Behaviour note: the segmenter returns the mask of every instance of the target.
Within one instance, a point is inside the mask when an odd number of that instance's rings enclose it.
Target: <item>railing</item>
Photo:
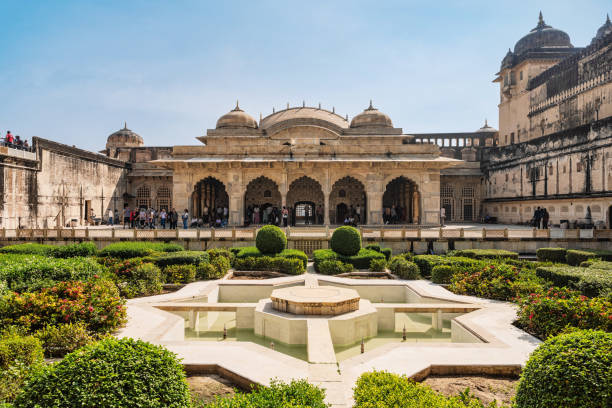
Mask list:
[[[364,227],[358,227],[364,240],[465,240],[469,239],[488,240],[552,239],[562,240],[567,239],[575,240],[582,239],[612,239],[612,230],[576,229],[478,228],[463,228],[449,229],[425,227]],[[207,240],[225,240],[229,241],[242,240],[254,240],[259,228],[253,227],[248,228],[231,227],[219,229],[114,229],[91,228],[41,229],[0,229],[0,238],[17,239],[23,238],[35,240],[40,239],[88,239],[101,240],[105,239],[118,240],[165,240],[184,239]],[[333,227],[288,227],[283,229],[290,240],[306,240],[329,239],[334,231]]]

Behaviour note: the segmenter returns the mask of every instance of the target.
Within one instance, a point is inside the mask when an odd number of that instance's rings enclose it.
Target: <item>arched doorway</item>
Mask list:
[[[293,214],[293,219],[295,220],[295,224],[300,225],[308,225],[316,223],[316,206],[314,202],[308,201],[303,201],[301,202],[297,202],[292,210]]]
[[[277,219],[280,219],[281,201],[281,195],[276,183],[267,177],[260,176],[248,183],[245,193],[244,203],[245,215],[245,224],[278,224]]]
[[[608,209],[608,228],[611,229],[612,229],[612,205],[610,205]]]
[[[229,197],[226,191],[225,185],[217,179],[212,177],[207,177],[196,184],[192,197],[192,217],[201,218],[203,223],[207,224],[215,221],[216,217],[220,217],[224,223],[228,223],[227,214],[229,214]],[[228,210],[226,215],[224,211],[226,207]],[[182,211],[182,209],[177,209],[177,211]]]
[[[360,181],[355,178],[350,176],[346,176],[336,181],[332,187],[329,199],[330,213],[330,222],[337,224],[342,224],[347,216],[353,217],[356,224],[366,224],[366,198],[365,187]]]
[[[403,176],[391,180],[387,185],[383,197],[383,223],[388,224],[420,223],[420,212],[419,203],[420,197],[417,186],[415,182]]]
[[[286,202],[292,216],[290,220],[291,225],[305,224],[306,218],[300,218],[299,214],[303,211],[311,209],[313,210],[312,218],[315,224],[323,224],[323,211],[324,197],[321,186],[316,180],[306,176],[303,176],[291,182],[287,196]],[[297,204],[303,204],[298,212]],[[304,213],[304,217],[307,215]]]

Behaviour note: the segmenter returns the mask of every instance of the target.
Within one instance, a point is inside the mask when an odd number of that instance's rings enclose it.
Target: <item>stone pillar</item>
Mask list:
[[[427,225],[439,225],[440,221],[440,175],[439,170],[435,171],[430,171],[422,175],[421,182],[419,187],[420,193],[420,205],[422,217],[421,218],[421,223]]]
[[[242,226],[244,219],[244,201],[245,189],[242,184],[242,178],[240,173],[236,172],[228,173],[226,188],[229,198],[229,218],[228,223],[232,226]]]
[[[185,208],[189,209],[190,205],[190,198],[193,187],[191,183],[187,174],[177,174],[176,169],[173,177],[172,200],[173,206],[177,212],[182,213]]]
[[[376,174],[369,174],[367,180],[366,190],[367,200],[367,209],[368,213],[367,220],[367,224],[382,225],[383,221],[383,209],[382,205],[383,191],[383,179],[382,175]]]
[[[323,204],[324,210],[324,225],[330,225],[329,208],[329,201],[330,193],[329,191],[325,191],[323,192],[324,196],[324,206]]]

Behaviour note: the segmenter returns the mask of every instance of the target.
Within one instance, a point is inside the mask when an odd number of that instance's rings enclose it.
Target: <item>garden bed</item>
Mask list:
[[[236,389],[239,389],[239,385],[234,383],[231,381],[216,374],[198,374],[186,377],[189,388],[194,400],[196,400],[202,403],[208,403],[214,401],[216,397],[231,397],[236,393]]]
[[[518,382],[518,378],[488,376],[430,376],[422,382],[436,391],[446,396],[455,396],[467,389],[485,405],[496,399],[499,405],[500,403],[509,405],[516,392],[516,387]]]
[[[275,278],[284,277],[290,276],[290,275],[274,271],[232,271],[228,277],[228,279],[235,280],[259,280]]]
[[[355,271],[344,273],[339,274],[334,276],[339,277],[357,279],[386,279],[388,280],[397,279],[397,277],[387,271],[383,272],[379,272],[367,271],[361,270],[363,271]]]

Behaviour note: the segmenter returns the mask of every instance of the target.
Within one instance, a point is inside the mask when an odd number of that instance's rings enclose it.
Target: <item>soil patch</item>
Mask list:
[[[515,396],[518,379],[504,377],[482,376],[431,376],[421,382],[446,396],[456,396],[469,387],[470,393],[479,399],[484,405],[488,405],[491,401],[495,400],[499,403],[506,404],[510,404],[512,397]]]
[[[217,396],[224,397],[230,397],[234,395],[237,385],[226,379],[215,374],[197,374],[199,375],[188,376],[187,381],[193,398],[204,403],[208,403],[214,401]]]

